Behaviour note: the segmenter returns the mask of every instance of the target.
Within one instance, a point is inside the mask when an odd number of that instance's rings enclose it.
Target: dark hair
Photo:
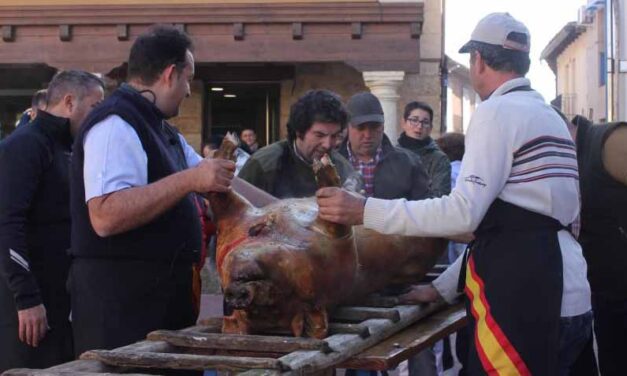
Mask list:
[[[46,104],[47,102],[47,89],[44,89],[36,91],[32,97],[31,104],[32,107],[38,107],[40,103]]]
[[[128,78],[131,79],[139,78],[142,84],[147,85],[152,85],[158,78],[161,73],[170,65],[175,64],[179,75],[185,67],[187,51],[193,51],[193,45],[191,39],[183,32],[173,26],[161,25],[157,25],[152,27],[146,32],[140,35],[135,41],[131,49],[128,61]]]
[[[347,111],[340,98],[337,94],[327,90],[309,90],[291,106],[287,125],[288,133],[288,140],[293,141],[298,136],[302,136],[310,129],[314,122],[334,123],[339,124],[342,130],[346,128],[349,116]]]
[[[462,160],[463,156],[465,152],[465,138],[464,134],[460,133],[452,132],[443,134],[436,142],[440,148],[448,157],[450,161]]]
[[[529,71],[530,63],[529,53],[511,49],[507,49],[500,46],[478,42],[474,42],[471,47],[471,59],[475,59],[475,53],[479,53],[487,65],[491,68],[497,71],[514,72],[519,75],[524,76]],[[523,33],[512,32],[508,35],[507,39],[518,43],[527,45],[527,35]]]
[[[403,116],[405,121],[406,120],[408,119],[412,111],[419,109],[426,111],[429,115],[431,121],[433,121],[433,110],[427,103],[416,101],[415,101],[408,103],[405,107]]]
[[[80,100],[87,95],[90,90],[97,87],[104,89],[104,82],[99,78],[93,74],[88,72],[76,70],[59,71],[52,79],[48,87],[46,97],[48,106],[53,106],[57,104],[69,93],[76,95],[77,99]]]

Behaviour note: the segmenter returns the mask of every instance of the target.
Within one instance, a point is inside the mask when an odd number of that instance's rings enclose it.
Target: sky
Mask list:
[[[509,12],[512,16],[525,24],[531,33],[531,64],[530,71],[527,76],[531,81],[532,87],[541,93],[548,102],[555,97],[555,77],[545,61],[540,61],[540,54],[549,42],[562,28],[566,23],[577,20],[578,10],[581,6],[588,4],[586,0],[446,0],[445,48],[447,55],[458,62],[468,66],[468,54],[457,54],[458,49],[468,40],[475,26],[482,17],[493,12]]]

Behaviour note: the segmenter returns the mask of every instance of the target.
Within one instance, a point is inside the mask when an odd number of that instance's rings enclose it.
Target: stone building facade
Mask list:
[[[170,23],[185,30],[195,42],[196,73],[191,96],[184,101],[179,116],[172,121],[196,149],[211,134],[254,127],[263,145],[286,136],[285,126],[291,103],[308,89],[323,88],[333,90],[346,99],[358,91],[370,90],[382,100],[386,117],[386,133],[394,140],[400,132],[400,119],[405,103],[420,99],[431,104],[435,112],[434,124],[441,124],[443,33],[443,0],[405,1],[375,0],[323,1],[283,0],[187,0],[174,4],[163,0],[100,0],[97,6],[74,0],[4,0],[0,6],[0,25],[3,37],[0,44],[0,120],[7,133],[17,113],[27,107],[32,93],[44,86],[57,69],[80,68],[99,74],[113,85],[124,79],[124,63],[134,38],[153,23]],[[434,135],[439,134],[440,126],[435,126]]]

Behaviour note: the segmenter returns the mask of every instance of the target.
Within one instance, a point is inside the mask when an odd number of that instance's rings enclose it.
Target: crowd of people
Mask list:
[[[135,39],[128,58],[128,80],[105,98],[103,81],[88,72],[69,70],[55,74],[46,91],[38,94],[15,131],[0,146],[0,371],[17,367],[44,368],[71,360],[89,349],[112,349],[138,341],[155,329],[180,329],[195,324],[198,312],[197,282],[211,228],[202,194],[237,189],[259,190],[278,198],[316,197],[322,218],[336,223],[364,226],[386,234],[455,238],[446,256],[452,265],[431,284],[414,286],[400,298],[407,304],[444,300],[451,303],[464,294],[470,324],[459,335],[458,356],[464,367],[460,374],[555,375],[595,374],[596,363],[592,351],[593,314],[601,374],[621,375],[627,325],[627,280],[622,275],[627,263],[627,123],[594,126],[584,117],[568,121],[533,89],[528,79],[530,36],[526,27],[507,13],[493,13],[481,20],[460,52],[470,55],[470,79],[482,101],[473,115],[466,135],[446,133],[436,141],[432,137],[434,114],[428,103],[413,101],[404,106],[401,138],[391,141],[384,132],[385,119],[380,101],[370,92],[355,93],[346,102],[329,90],[309,90],[290,107],[286,139],[259,148],[254,129],[242,129],[236,162],[212,158],[222,139],[217,135],[204,142],[200,156],[168,120],[177,115],[194,76],[194,45],[185,33],[171,26],[156,25]],[[338,170],[343,187],[318,189],[311,163],[327,154]],[[411,359],[406,372],[412,376],[438,375],[437,346]]]

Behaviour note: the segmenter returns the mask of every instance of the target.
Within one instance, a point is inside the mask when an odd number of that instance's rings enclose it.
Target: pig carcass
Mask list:
[[[216,261],[226,302],[235,309],[232,315],[224,318],[223,332],[245,334],[289,330],[295,336],[326,337],[328,324],[328,310],[340,303],[353,302],[388,285],[416,282],[431,268],[445,247],[446,241],[439,239],[383,235],[357,225],[353,228],[323,221],[317,217],[318,210],[315,198],[278,200],[259,209],[235,191],[224,193],[210,193],[209,199],[217,224],[217,240]],[[332,165],[318,164],[316,175],[320,186],[339,186],[339,178]],[[217,155],[229,158],[232,154],[233,146],[226,140]]]

